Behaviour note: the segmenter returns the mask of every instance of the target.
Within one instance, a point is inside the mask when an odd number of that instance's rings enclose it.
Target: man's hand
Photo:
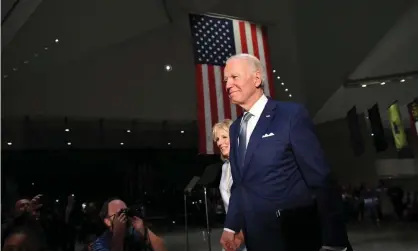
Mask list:
[[[42,206],[42,204],[40,204],[41,197],[44,195],[41,194],[39,194],[32,198],[32,200],[30,202],[29,210],[32,212],[38,211]]]
[[[114,216],[114,218],[112,222],[112,229],[116,236],[118,234],[124,236],[125,230],[126,232],[127,219],[126,215],[122,213],[122,214]]]
[[[237,234],[235,236],[234,242],[236,247],[239,248],[244,242],[244,236],[242,231]]]
[[[135,230],[136,231],[144,236],[145,234],[145,229],[144,225],[143,220],[138,217],[134,216],[131,221],[132,223],[132,225]]]
[[[42,194],[38,194],[33,198],[31,200],[28,209],[27,207],[27,212],[28,212],[36,219],[34,220],[38,220],[40,216],[40,212],[39,211],[42,206],[42,204],[40,204],[41,197],[43,196]]]
[[[223,233],[221,237],[220,242],[223,247],[226,251],[235,251],[238,247],[235,243],[235,233],[234,233],[227,231],[223,231]]]
[[[111,222],[113,235],[112,236],[110,246],[111,246],[110,250],[116,250],[121,251],[123,250],[124,242],[125,235],[127,227],[127,218],[125,214],[121,213],[122,214],[117,214],[113,217],[112,215],[113,219]]]

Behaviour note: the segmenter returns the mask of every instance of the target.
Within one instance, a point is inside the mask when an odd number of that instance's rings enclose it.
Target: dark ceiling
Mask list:
[[[304,1],[233,0],[229,1],[211,0],[188,1],[148,0],[90,1],[38,0],[34,1],[21,1],[2,25],[2,117],[5,138],[14,137],[16,142],[22,141],[21,136],[24,118],[28,116],[34,121],[45,121],[50,131],[62,136],[64,116],[81,127],[89,128],[101,118],[114,123],[133,120],[154,123],[152,131],[142,130],[144,134],[150,136],[165,120],[174,127],[169,129],[180,138],[179,130],[193,131],[197,117],[193,60],[187,14],[191,12],[209,12],[234,16],[268,25],[272,66],[280,77],[275,84],[277,99],[303,102],[314,115],[358,66],[412,6],[413,0],[372,0],[334,1],[330,0]],[[112,136],[109,144],[114,145],[123,139],[125,125],[116,127],[121,136]],[[2,17],[16,1],[2,1]],[[157,133],[147,141],[167,142],[166,136]],[[94,134],[90,129],[79,129],[86,132],[77,136],[89,142],[84,136]],[[291,91],[292,99],[285,93],[281,81]],[[165,64],[170,64],[174,69],[170,72],[164,71]],[[191,138],[179,144],[194,144]],[[57,136],[53,139],[60,142],[65,140]]]

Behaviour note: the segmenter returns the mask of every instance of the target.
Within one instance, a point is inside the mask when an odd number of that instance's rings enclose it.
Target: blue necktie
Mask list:
[[[247,147],[247,143],[246,145],[247,139],[247,126],[249,119],[254,115],[250,114],[252,113],[246,112],[243,117],[240,126],[239,140],[238,153],[238,159],[240,168],[242,168],[244,165],[245,158]]]

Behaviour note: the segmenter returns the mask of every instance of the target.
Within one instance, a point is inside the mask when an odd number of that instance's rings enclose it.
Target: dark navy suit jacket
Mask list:
[[[329,181],[330,169],[325,160],[324,154],[314,130],[314,126],[306,109],[301,105],[294,103],[280,102],[269,99],[250,137],[243,166],[238,166],[237,162],[238,139],[241,117],[236,120],[230,128],[231,150],[230,158],[233,183],[227,216],[225,222],[225,227],[237,232],[253,224],[263,224],[263,221],[259,221],[251,215],[262,215],[280,210],[286,210],[311,205],[316,201],[321,221],[323,245],[338,246],[345,246],[348,242],[340,204],[341,198]]]

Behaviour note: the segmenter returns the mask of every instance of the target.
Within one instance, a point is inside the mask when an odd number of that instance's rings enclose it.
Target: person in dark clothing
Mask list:
[[[42,240],[44,246],[47,246],[44,242],[44,232],[39,221],[36,220],[31,213],[27,212],[24,212],[7,223],[2,230],[2,246],[5,245],[7,238],[13,234],[19,229],[31,229],[31,233],[32,233],[36,232],[39,240]]]
[[[379,225],[380,219],[378,215],[378,210],[377,212],[378,206],[378,196],[375,190],[369,188],[365,190],[364,195],[364,204],[365,210],[369,215],[372,222],[378,225]]]
[[[359,188],[355,189],[353,196],[354,197],[355,205],[356,217],[359,222],[363,221],[364,217],[364,206],[365,208],[364,199],[364,185],[362,184]]]
[[[83,209],[84,212],[82,218],[82,224],[80,236],[80,241],[84,242],[85,244],[92,235],[96,236],[100,236],[106,229],[99,215],[100,213],[99,209],[97,209],[96,204],[93,202],[89,202],[91,203],[86,204],[84,210]]]
[[[40,233],[29,226],[21,226],[13,229],[6,238],[2,250],[7,251],[19,250],[32,251],[39,251],[44,250],[44,244],[40,235]]]
[[[17,228],[29,226],[31,229],[35,230],[40,233],[43,233],[43,229],[40,223],[39,218],[39,210],[42,205],[40,203],[40,199],[42,195],[36,195],[33,199],[29,199],[23,198],[16,201],[14,210],[13,217],[6,220],[4,224],[2,224],[2,230],[1,235],[2,247],[4,244],[6,238],[10,235],[13,230]]]
[[[390,198],[394,208],[396,214],[399,220],[403,218],[403,212],[404,208],[402,200],[403,200],[404,193],[403,189],[398,186],[393,186],[395,187],[391,187],[388,191],[388,195]]]

